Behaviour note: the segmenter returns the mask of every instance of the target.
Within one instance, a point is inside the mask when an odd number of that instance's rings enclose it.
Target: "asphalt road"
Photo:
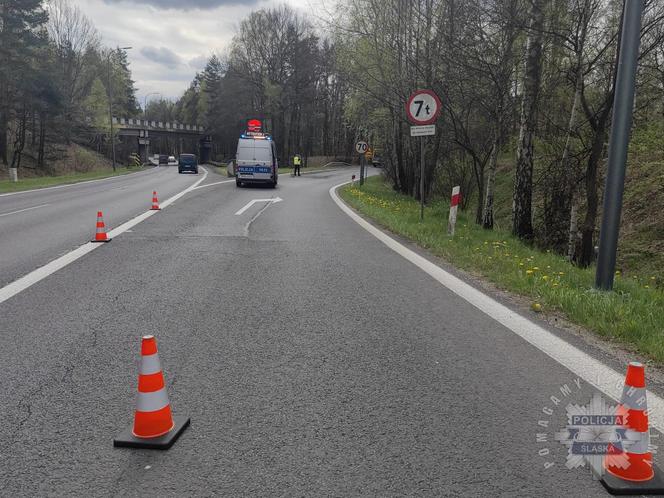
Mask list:
[[[162,200],[194,183],[200,177],[188,174],[179,175],[176,167],[161,167],[123,176],[54,188],[42,189],[0,196],[0,287],[80,245],[94,237],[97,211],[103,210],[106,226],[114,227],[150,208],[153,190],[157,191]]]
[[[237,188],[231,183],[199,188],[114,240],[0,305],[0,401],[0,489],[3,496],[548,496],[605,496],[603,489],[584,469],[565,469],[566,449],[552,437],[567,421],[562,405],[545,418],[541,410],[565,383],[574,388],[574,402],[587,403],[594,391],[584,383],[577,390],[572,373],[476,309],[375,239],[336,207],[327,189],[351,177],[349,169],[281,179],[277,189]],[[191,416],[191,426],[169,452],[114,449],[111,440],[132,422],[140,340],[142,334],[156,334],[174,414]],[[251,200],[278,196],[285,200],[277,204],[258,203],[238,217],[234,214]],[[178,181],[167,172],[153,174],[168,187]],[[536,433],[549,432],[549,444],[537,443]],[[137,203],[145,203],[144,188],[136,188]],[[93,213],[80,214],[88,231]],[[544,430],[536,421],[550,418],[551,426]],[[206,184],[225,178],[210,175]]]

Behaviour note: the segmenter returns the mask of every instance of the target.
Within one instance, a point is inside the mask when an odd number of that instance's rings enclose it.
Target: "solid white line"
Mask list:
[[[104,244],[98,243],[87,243],[70,252],[20,278],[0,289],[0,304],[49,276],[91,252]],[[118,236],[132,228],[160,211],[156,211],[148,210],[107,233],[110,238]],[[193,190],[197,186],[206,179],[208,172],[204,167],[204,176],[189,187],[165,201],[161,205],[162,209],[166,207]]]
[[[80,185],[98,182],[129,177],[135,174],[151,170],[147,169],[122,175],[119,175],[103,178],[71,183],[49,187],[46,187],[28,190],[0,194],[0,198],[1,197],[39,192],[50,190],[77,186]]]
[[[51,204],[45,204],[37,206],[36,206],[19,210],[11,212],[0,214],[0,217],[10,216],[11,215],[20,213],[45,207],[49,206]]]
[[[216,185],[230,183],[235,182],[235,180],[223,180],[225,181],[220,181],[208,184],[198,186],[194,189],[200,189]]]
[[[336,204],[352,219],[384,244],[431,276],[441,284],[478,309],[522,338],[560,364],[618,402],[622,393],[625,373],[619,373],[540,326],[506,307],[398,242],[366,221],[343,202],[335,190],[351,182],[346,182],[329,189],[330,195]],[[664,400],[648,390],[648,407],[650,411],[650,423],[653,428],[664,429]]]

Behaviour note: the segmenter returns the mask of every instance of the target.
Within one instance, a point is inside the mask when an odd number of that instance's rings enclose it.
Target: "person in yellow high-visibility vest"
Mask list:
[[[299,154],[296,154],[293,159],[294,171],[294,173],[293,171],[294,176],[301,176],[300,172],[301,166],[301,158]]]

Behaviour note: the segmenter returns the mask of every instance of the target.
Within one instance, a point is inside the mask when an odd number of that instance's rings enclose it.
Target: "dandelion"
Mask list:
[[[521,261],[519,264],[520,267],[523,267],[524,265],[523,261],[522,263]]]
[[[644,288],[648,289],[651,287],[649,285],[645,285]]]
[[[533,270],[529,269],[526,272],[526,274],[530,276],[531,275],[533,275]]]
[[[549,278],[548,275],[543,275],[542,278],[542,280],[546,282],[546,280],[547,282]]]
[[[558,274],[559,276],[563,276],[566,274],[563,272],[559,272]]]
[[[539,267],[535,266],[534,268],[533,266],[533,271],[539,271],[540,269]]]

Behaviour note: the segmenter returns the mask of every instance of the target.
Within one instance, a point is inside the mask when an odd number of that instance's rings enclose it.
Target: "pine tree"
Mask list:
[[[22,84],[22,76],[33,64],[35,51],[42,43],[44,39],[40,29],[48,19],[41,0],[0,0],[0,161],[5,165],[9,164],[7,159],[8,153],[7,142],[9,122],[17,108],[16,100]]]

